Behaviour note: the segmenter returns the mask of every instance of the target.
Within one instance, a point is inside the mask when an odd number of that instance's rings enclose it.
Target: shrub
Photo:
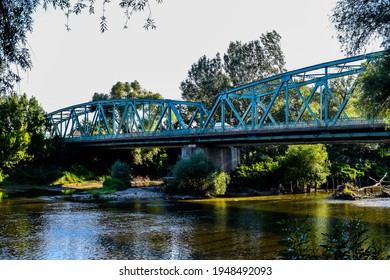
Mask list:
[[[67,171],[65,171],[62,176],[53,182],[52,185],[61,185],[68,184],[81,183],[83,182],[83,178],[81,178],[74,174]]]
[[[107,177],[103,183],[103,188],[115,190],[123,190],[127,188],[129,186],[128,182],[122,179],[115,178],[111,177]]]
[[[129,181],[131,178],[132,177],[131,174],[132,171],[130,166],[126,163],[119,160],[117,160],[111,167],[111,177],[125,181]]]
[[[174,177],[179,181],[183,180],[204,179],[208,177],[211,173],[215,171],[215,169],[211,161],[207,159],[203,151],[197,149],[190,158],[186,159],[181,159],[175,166],[173,170]]]
[[[213,172],[211,176],[211,185],[209,189],[210,194],[216,196],[223,195],[226,193],[227,185],[228,185],[230,181],[230,177],[227,173],[223,172]]]
[[[240,165],[233,171],[232,176],[232,185],[239,187],[247,187],[259,190],[264,190],[269,189],[273,187],[278,184],[279,177],[275,176],[279,168],[279,163],[271,160],[255,163],[249,166],[245,165]]]
[[[334,228],[332,233],[322,233],[322,239],[320,240],[314,236],[312,231],[306,220],[302,222],[297,220],[292,222],[293,226],[282,229],[287,232],[287,237],[279,243],[287,249],[280,254],[287,259],[300,259],[311,260],[316,259],[339,260],[369,260],[390,259],[388,251],[389,247],[389,240],[384,244],[377,240],[369,240],[368,230],[360,218],[355,218],[354,220],[341,223],[340,221]],[[283,220],[280,224],[287,224]]]
[[[189,158],[180,160],[175,166],[173,170],[173,174],[177,181],[171,183],[166,186],[165,191],[171,194],[179,192],[200,195],[208,194],[213,196],[224,195],[226,191],[227,185],[230,181],[230,176],[224,172],[217,171],[210,160],[204,155],[203,151],[198,150]]]
[[[0,191],[0,200],[4,198],[7,198],[9,196],[4,192]]]

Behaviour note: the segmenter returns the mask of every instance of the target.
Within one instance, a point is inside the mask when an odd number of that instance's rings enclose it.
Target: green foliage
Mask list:
[[[376,61],[370,63],[360,79],[362,85],[361,90],[357,104],[361,111],[368,117],[381,117],[390,123],[390,52],[389,51],[386,56]]]
[[[197,62],[193,64],[188,72],[188,78],[179,85],[182,92],[182,98],[185,100],[202,102],[206,108],[211,109],[219,93],[231,87],[231,83],[229,77],[223,72],[223,63],[219,53],[218,53],[215,58],[210,59],[203,55]]]
[[[2,191],[0,191],[0,200],[8,197],[7,193],[6,193]]]
[[[52,185],[58,185],[73,184],[82,183],[84,180],[76,175],[70,172],[66,171],[65,171],[62,176],[53,182],[52,181]]]
[[[0,170],[7,171],[13,168],[19,164],[32,159],[32,155],[29,155],[27,150],[31,142],[31,139],[24,126],[8,133],[0,132]]]
[[[145,176],[156,175],[161,168],[164,160],[165,150],[160,148],[137,148],[130,151],[129,158],[132,158],[131,164],[137,175]],[[112,86],[110,93],[95,93],[92,98],[92,101],[108,100],[115,99],[126,99],[130,98],[139,99],[163,99],[161,94],[152,92],[142,88],[141,84],[136,79],[132,82],[118,82]],[[154,119],[153,122],[144,121],[144,127],[147,128],[154,129],[158,119]],[[150,115],[158,114],[157,110],[159,110],[158,106],[150,105]],[[112,113],[107,112],[106,115],[109,122],[112,122]],[[149,174],[154,173],[156,174]]]
[[[238,41],[234,42],[230,42],[226,54],[224,54],[224,64],[223,66],[234,87],[278,74],[284,71],[285,64],[284,57],[281,47],[281,36],[274,30],[261,35],[259,39],[245,43]]]
[[[388,14],[390,7],[390,1],[366,0],[339,0],[336,4],[331,19],[335,26],[338,33],[338,38],[343,47],[349,54],[356,53],[364,48],[375,39],[379,39],[381,41],[384,48],[389,48],[390,44],[390,20]]]
[[[267,190],[273,187],[279,183],[280,176],[277,175],[279,168],[279,163],[269,158],[267,161],[263,161],[252,164],[248,166],[244,165],[240,165],[233,171],[232,176],[232,184],[238,187],[247,187],[259,190]]]
[[[107,177],[103,183],[103,191],[106,190],[122,190],[126,189],[129,185],[129,183],[124,180],[120,178],[111,177]]]
[[[205,56],[200,57],[198,61],[192,65],[188,72],[187,79],[180,83],[180,87],[182,94],[182,99],[190,101],[202,101],[206,108],[211,109],[218,95],[226,89],[276,74],[281,73],[284,69],[285,63],[283,54],[280,45],[280,35],[275,31],[260,35],[259,40],[251,41],[247,43],[238,42],[231,42],[226,53],[223,56],[223,60],[218,52],[215,57],[210,59]]]
[[[6,173],[17,166],[34,158],[38,158],[42,155],[45,148],[45,144],[43,140],[45,118],[43,109],[39,105],[37,101],[34,97],[28,99],[26,95],[0,96],[0,170]]]
[[[211,195],[216,196],[224,195],[226,192],[227,187],[230,181],[230,177],[227,173],[215,171],[211,175],[210,181],[211,183],[210,188],[209,186],[208,191]]]
[[[64,195],[71,195],[76,193],[76,190],[74,189],[67,189],[65,190],[61,190],[61,193]]]
[[[111,170],[111,177],[117,179],[127,182],[131,179],[132,175],[131,174],[132,171],[130,166],[126,163],[119,160],[118,160],[112,165]]]
[[[216,170],[212,163],[201,150],[198,150],[193,153],[191,157],[187,159],[181,159],[175,166],[173,170],[173,174],[176,179],[176,183],[171,183],[167,185],[165,191],[170,194],[179,193],[202,195],[220,196],[225,194],[227,187],[230,181],[230,177],[227,173]]]
[[[328,154],[324,145],[320,144],[315,145],[295,145],[289,146],[285,155],[282,159],[282,169],[284,176],[286,182],[293,181],[300,182],[304,185],[314,183],[321,183],[325,182],[326,178],[329,174],[329,169]]]
[[[361,171],[352,167],[348,164],[344,163],[339,163],[335,162],[337,163],[332,163],[331,167],[332,175],[333,176],[337,178],[341,178],[343,181],[352,183],[356,181],[359,178],[363,177],[365,174]]]
[[[102,196],[100,195],[111,194],[115,192],[120,189],[125,189],[126,187],[125,183],[122,180],[114,178],[108,177],[107,177],[103,184],[103,187],[99,189],[90,190],[86,191],[91,195],[96,198],[100,198]]]
[[[138,99],[163,99],[162,95],[158,93],[154,93],[142,88],[140,83],[136,80],[130,83],[128,82],[122,82],[118,81],[115,85],[113,85],[109,94],[103,93],[95,93],[92,98],[92,101],[108,100],[110,99],[114,100],[117,99],[127,99],[131,98]]]
[[[293,260],[314,259],[318,257],[319,251],[319,246],[314,242],[309,241],[313,238],[311,235],[311,229],[308,225],[307,218],[303,221],[298,221],[296,220],[292,221],[292,227],[284,227],[282,230],[286,233],[286,237],[278,243],[287,249],[281,252],[281,256],[287,259]],[[277,223],[284,226],[288,223],[284,220],[280,222]]]
[[[335,26],[338,33],[338,39],[348,54],[354,54],[366,48],[369,44],[375,41],[379,41],[384,49],[390,49],[390,17],[387,15],[390,8],[390,1],[366,0],[339,0],[336,4],[331,19]],[[358,100],[357,105],[367,117],[383,117],[390,123],[390,112],[389,108],[390,100],[390,78],[389,74],[390,68],[390,55],[388,52],[387,55],[379,60],[369,64],[361,79],[362,88],[362,92]]]
[[[186,180],[191,180],[204,179],[208,178],[211,173],[215,171],[215,169],[211,161],[207,159],[203,151],[198,150],[193,153],[191,157],[187,159],[181,159],[175,166],[173,170],[174,177],[179,181]]]
[[[3,182],[6,177],[3,173],[1,169],[0,170],[0,184]]]
[[[371,260],[390,259],[389,250],[389,242],[383,244],[375,240],[369,241],[369,234],[367,228],[361,220],[356,218],[352,221],[339,222],[333,229],[332,233],[322,233],[320,237],[314,235],[307,221],[308,220],[300,221],[296,220],[293,227],[282,228],[286,233],[286,237],[279,243],[286,248],[281,254],[283,258],[295,260],[297,259],[306,260],[322,259],[331,260]],[[279,224],[286,225],[285,220]]]

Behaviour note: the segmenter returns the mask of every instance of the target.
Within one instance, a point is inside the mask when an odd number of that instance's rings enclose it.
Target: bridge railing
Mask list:
[[[239,133],[271,132],[282,131],[288,133],[289,131],[302,130],[306,130],[324,128],[324,129],[329,128],[323,121],[319,126],[317,122],[311,121],[303,121],[298,123],[292,123],[288,125],[283,123],[271,124],[266,124],[260,128],[236,127],[231,126],[223,128],[209,128],[205,129],[195,128],[188,130],[179,130],[171,131],[167,130],[163,131],[136,132],[128,133],[123,133],[115,135],[110,134],[104,135],[79,136],[75,135],[66,139],[69,142],[105,141],[114,140],[118,141],[129,139],[142,139],[146,138],[157,139],[160,137],[166,137],[170,136],[181,137],[203,135],[203,136],[212,135],[222,135],[220,136],[231,134]],[[384,121],[379,119],[373,120],[369,120],[358,118],[353,119],[345,119],[339,121],[334,127],[347,128],[351,128],[368,127],[378,125],[384,125]]]

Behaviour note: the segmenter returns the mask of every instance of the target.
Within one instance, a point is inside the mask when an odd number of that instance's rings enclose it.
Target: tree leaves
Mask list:
[[[338,35],[337,37],[344,49],[349,54],[354,54],[359,51],[364,50],[368,43],[372,42],[375,38],[381,40],[382,45],[385,49],[390,47],[390,2],[387,0],[339,0],[336,4],[331,17],[331,20],[335,25]]]
[[[260,39],[244,43],[238,41],[230,43],[228,48],[222,59],[218,52],[215,57],[210,59],[205,56],[200,57],[198,61],[192,65],[188,72],[187,79],[180,84],[180,88],[182,92],[182,98],[189,101],[202,101],[209,110],[220,93],[234,86],[240,85],[274,75],[284,71],[285,63],[283,54],[280,45],[280,35],[275,31],[260,35]]]

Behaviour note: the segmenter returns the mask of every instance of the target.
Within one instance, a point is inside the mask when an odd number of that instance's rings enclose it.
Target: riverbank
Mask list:
[[[7,194],[5,197],[31,197],[48,196],[57,199],[64,199],[77,202],[82,202],[100,200],[114,201],[117,200],[132,200],[137,199],[141,200],[152,199],[193,200],[212,198],[193,195],[167,194],[164,190],[164,185],[159,185],[147,186],[137,183],[137,186],[133,186],[125,189],[112,192],[105,192],[103,186],[103,182],[91,181],[92,182],[61,185],[56,186],[36,185],[26,185],[4,186],[0,186],[0,192]],[[227,192],[222,198],[244,198],[277,195],[282,193],[273,190],[260,192],[247,188],[235,193]],[[376,192],[375,194],[367,193],[366,195],[352,196],[350,191],[346,191],[341,187],[334,192],[329,192],[329,198],[346,200],[365,199],[381,197]]]

